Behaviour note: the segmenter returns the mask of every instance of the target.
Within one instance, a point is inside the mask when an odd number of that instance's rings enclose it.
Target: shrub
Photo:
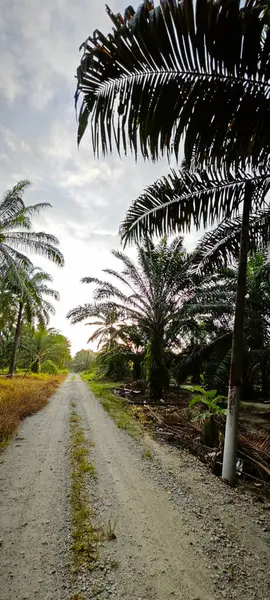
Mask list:
[[[53,376],[43,374],[39,375],[17,376],[12,379],[8,379],[4,377],[0,377],[0,447],[6,445],[11,436],[15,433],[22,419],[36,412],[45,406],[58,385],[63,381],[64,377],[59,375]]]
[[[41,367],[41,372],[43,373],[47,373],[52,375],[56,375],[58,373],[58,369],[55,363],[51,360],[45,360]]]

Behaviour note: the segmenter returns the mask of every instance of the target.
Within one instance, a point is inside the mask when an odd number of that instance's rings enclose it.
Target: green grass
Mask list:
[[[81,419],[74,409],[70,416],[71,443],[70,450],[70,456],[72,472],[71,494],[70,495],[71,504],[72,536],[73,570],[77,573],[82,566],[86,566],[90,569],[94,568],[96,562],[98,558],[98,550],[104,536],[103,532],[93,524],[92,511],[86,487],[88,477],[95,477],[96,474],[95,465],[89,461],[89,456],[91,444],[88,443],[81,425]]]
[[[125,400],[115,395],[112,390],[120,386],[122,384],[109,382],[90,380],[87,374],[83,374],[82,377],[88,384],[95,397],[100,401],[103,407],[113,419],[119,428],[125,430],[136,439],[140,438],[143,432],[143,428],[135,421],[132,409]]]
[[[142,454],[142,458],[144,459],[153,460],[153,455],[150,449],[149,448],[144,450],[143,450]]]

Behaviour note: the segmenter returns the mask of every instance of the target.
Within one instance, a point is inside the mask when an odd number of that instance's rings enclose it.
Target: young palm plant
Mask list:
[[[9,368],[9,376],[12,377],[15,371],[17,355],[21,337],[23,323],[33,324],[36,322],[44,326],[48,324],[50,314],[53,314],[55,310],[52,304],[45,297],[49,297],[59,301],[59,296],[58,292],[46,285],[52,281],[52,277],[47,273],[30,265],[27,267],[17,267],[16,272],[11,268],[6,272],[6,281],[7,287],[12,292],[14,301],[17,305],[17,317],[14,336]],[[18,282],[18,275],[21,280]]]
[[[121,323],[125,320],[126,324],[118,330],[120,337],[128,325],[132,326],[136,325],[148,343],[148,381],[150,396],[154,398],[160,398],[168,379],[168,372],[166,362],[166,349],[170,347],[181,327],[178,319],[179,307],[179,302],[184,298],[191,283],[190,275],[188,271],[189,263],[187,255],[182,246],[182,238],[177,237],[170,245],[165,238],[155,246],[150,240],[146,240],[143,246],[137,248],[138,265],[132,262],[123,252],[113,251],[114,257],[118,259],[122,265],[122,272],[105,268],[104,272],[115,280],[116,284],[91,277],[84,277],[82,283],[93,283],[97,285],[94,295],[96,304],[77,307],[69,312],[67,316],[74,323],[90,317],[92,309],[96,315],[98,305],[100,311],[115,310],[121,315]]]

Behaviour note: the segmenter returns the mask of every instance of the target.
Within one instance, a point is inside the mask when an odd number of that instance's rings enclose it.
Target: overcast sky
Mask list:
[[[66,263],[65,269],[60,269],[37,257],[32,258],[34,263],[41,266],[54,275],[54,286],[61,293],[61,300],[56,307],[56,314],[51,321],[51,325],[59,329],[71,340],[73,353],[86,346],[86,341],[91,331],[82,325],[71,326],[65,317],[68,310],[91,299],[92,287],[80,284],[80,278],[87,275],[100,277],[102,269],[116,264],[110,253],[110,249],[119,247],[118,228],[131,201],[137,197],[144,187],[169,170],[165,161],[155,165],[139,160],[136,165],[132,157],[121,160],[115,152],[110,158],[96,160],[93,156],[90,141],[90,134],[86,133],[79,152],[76,143],[76,124],[73,99],[76,83],[74,76],[80,60],[79,46],[96,27],[107,33],[111,28],[111,22],[105,12],[105,3],[99,0],[7,0],[1,0],[0,29],[1,50],[0,69],[0,193],[14,185],[18,180],[28,178],[33,184],[25,199],[27,204],[43,201],[50,202],[53,208],[47,209],[35,224],[35,228],[59,236]],[[128,4],[126,0],[111,0],[110,8],[120,13]],[[189,246],[192,241],[192,237],[186,241]]]

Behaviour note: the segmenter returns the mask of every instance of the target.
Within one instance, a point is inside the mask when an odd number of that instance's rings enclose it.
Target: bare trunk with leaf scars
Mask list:
[[[18,349],[21,335],[22,325],[23,301],[20,301],[15,333],[12,351],[8,376],[13,377],[15,371],[17,354]]]
[[[252,185],[247,182],[245,193],[242,221],[240,248],[236,298],[232,346],[228,401],[224,449],[222,478],[233,486],[235,484],[236,476],[236,465],[237,451],[239,410],[240,406],[243,369],[244,318],[247,271],[247,264],[249,233],[249,218],[251,205],[252,191]]]

